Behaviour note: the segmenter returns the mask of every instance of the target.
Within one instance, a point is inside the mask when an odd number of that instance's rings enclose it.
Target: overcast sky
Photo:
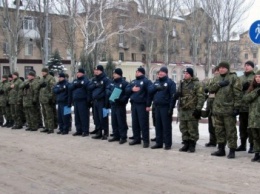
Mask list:
[[[248,17],[243,21],[242,25],[245,31],[249,29],[252,23],[256,21],[256,20],[260,20],[260,0],[255,0],[254,4],[253,5],[250,9],[246,15],[248,15]]]

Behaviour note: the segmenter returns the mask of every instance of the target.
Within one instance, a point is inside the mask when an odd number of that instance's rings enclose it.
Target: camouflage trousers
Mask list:
[[[199,138],[198,124],[198,120],[180,120],[180,124],[179,127],[182,134],[182,140],[185,141],[191,140],[196,142]]]
[[[251,131],[252,130],[248,128],[248,117],[249,113],[247,112],[241,112],[239,116],[239,135],[241,140],[245,139],[244,140],[246,141],[248,137],[250,145],[252,142],[253,144],[253,139]]]
[[[44,119],[45,128],[51,130],[55,129],[54,128],[54,119],[53,106],[49,104],[41,104],[42,106],[42,112]]]
[[[236,117],[224,115],[215,115],[212,117],[214,121],[215,131],[218,145],[219,144],[224,144],[228,143],[228,147],[231,149],[236,149],[237,147],[237,136],[236,121]]]
[[[27,123],[28,127],[28,128],[33,129],[38,129],[38,118],[34,115],[37,115],[37,109],[34,107],[24,107],[24,110]]]
[[[255,153],[260,153],[260,128],[253,128],[251,129],[250,129],[252,133],[253,141],[254,145],[253,148]]]
[[[38,121],[38,125],[43,125],[43,121],[42,116],[41,106],[40,103],[37,103],[36,107],[35,108],[37,111],[36,116]]]
[[[4,109],[5,112],[5,116],[6,120],[11,121],[12,119],[11,111],[10,106],[10,105],[4,107],[5,111]]]
[[[0,125],[2,123],[3,124],[4,123],[5,109],[4,107],[0,107]]]
[[[12,119],[14,122],[16,126],[21,126],[23,125],[22,120],[23,115],[21,114],[23,114],[22,105],[20,104],[11,104],[10,107],[12,118]]]

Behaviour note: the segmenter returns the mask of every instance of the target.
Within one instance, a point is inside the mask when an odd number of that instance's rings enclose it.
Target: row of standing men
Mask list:
[[[128,83],[123,77],[123,71],[119,68],[115,69],[113,75],[113,80],[109,79],[104,72],[103,65],[98,65],[94,70],[94,77],[90,80],[86,77],[84,69],[79,69],[77,73],[77,78],[71,83],[68,82],[64,73],[60,73],[58,83],[56,83],[54,77],[50,75],[47,68],[42,68],[42,78],[38,79],[34,72],[29,72],[26,82],[20,82],[16,71],[12,74],[13,79],[10,83],[4,75],[0,87],[0,99],[5,98],[7,102],[1,104],[1,111],[8,123],[8,115],[4,109],[10,104],[12,115],[11,121],[14,121],[14,129],[22,128],[19,116],[17,107],[22,104],[25,113],[28,126],[27,130],[34,131],[38,129],[39,122],[39,118],[35,116],[39,111],[37,107],[41,107],[45,128],[40,132],[53,133],[55,128],[55,112],[52,107],[55,102],[58,106],[58,118],[59,134],[68,134],[71,124],[71,114],[64,114],[65,108],[74,105],[75,121],[76,132],[72,136],[87,136],[91,133],[94,133],[93,139],[108,139],[109,134],[108,123],[108,115],[104,115],[104,111],[111,108],[111,116],[113,135],[109,142],[119,141],[119,145],[125,143],[127,139],[126,105],[130,98],[132,119],[133,139],[128,145],[141,144],[141,139],[143,142],[143,147],[147,149],[150,145],[149,128],[149,113],[151,105],[153,104],[155,114],[156,144],[150,147],[153,149],[163,148],[167,150],[171,149],[172,143],[172,113],[178,99],[178,117],[180,121],[180,130],[182,134],[183,146],[179,151],[188,152],[195,152],[196,144],[199,138],[198,122],[201,117],[201,111],[208,93],[211,100],[212,107],[208,106],[209,114],[215,130],[214,133],[210,130],[211,135],[210,142],[205,146],[216,146],[218,143],[218,151],[211,154],[215,156],[226,156],[225,147],[227,143],[230,150],[227,158],[235,158],[235,151],[244,147],[244,140],[241,136],[242,145],[237,149],[236,116],[243,112],[241,104],[243,96],[243,91],[247,90],[245,85],[249,86],[253,84],[253,80],[242,83],[235,73],[230,72],[230,65],[226,62],[221,62],[218,66],[219,74],[209,81],[205,89],[197,77],[195,77],[192,68],[187,68],[184,72],[184,78],[180,83],[177,90],[176,85],[168,76],[168,71],[167,67],[162,67],[158,73],[158,79],[153,83],[145,77],[145,68],[139,67],[136,71],[136,79]],[[89,133],[89,128],[90,108],[92,108],[95,130]],[[112,101],[108,99],[116,88],[120,89],[121,93],[118,99]],[[259,141],[254,142],[254,151],[256,155],[254,160],[258,160],[259,154]],[[13,93],[16,92],[16,103],[11,101]],[[217,138],[212,138],[212,134]],[[246,62],[245,66],[249,66]]]

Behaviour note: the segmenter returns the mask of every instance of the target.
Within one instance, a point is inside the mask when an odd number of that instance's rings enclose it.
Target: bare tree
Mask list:
[[[20,9],[22,5],[22,1],[18,0],[12,1],[12,3],[9,2],[11,1],[6,0],[2,0],[3,6],[3,10],[1,13],[1,15],[3,23],[3,27],[2,29],[6,44],[6,55],[8,58],[11,70],[12,71],[16,71],[18,70],[17,63],[17,58],[23,43],[23,38],[21,33],[20,33],[22,26],[22,21],[23,15],[27,7],[25,6],[24,5],[22,12]]]
[[[235,30],[236,25],[238,25],[241,20],[246,12],[253,4],[254,0],[249,1],[239,0],[225,0],[221,1],[209,0],[201,0],[203,7],[207,13],[212,19],[214,30],[214,36],[216,51],[214,54],[215,55],[213,63],[216,64],[223,60],[231,60],[231,52],[229,52],[230,48],[230,42],[232,34]]]

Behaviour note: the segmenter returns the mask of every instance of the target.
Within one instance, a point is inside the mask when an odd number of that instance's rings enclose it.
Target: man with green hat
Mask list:
[[[49,75],[49,71],[48,68],[42,68],[42,78],[40,79],[40,83],[39,88],[40,86],[39,96],[39,100],[41,104],[42,108],[43,118],[44,116],[45,129],[40,132],[42,132],[50,134],[50,133],[54,133],[54,127],[55,129],[54,122],[53,103],[53,95],[54,95],[52,90],[55,84],[55,79],[53,76]]]
[[[37,113],[37,108],[34,107],[37,105],[37,104],[39,96],[39,92],[38,87],[39,89],[39,82],[34,78],[36,77],[35,73],[31,71],[31,72],[28,73],[27,77],[27,81],[23,83],[20,87],[22,91],[23,97],[23,106],[28,126],[29,127],[25,130],[28,131],[37,131],[38,127],[38,118],[36,117]]]
[[[230,66],[228,62],[223,61],[218,65],[219,69],[219,74],[214,81],[209,87],[209,93],[215,93],[215,98],[213,104],[213,118],[215,126],[215,130],[217,141],[218,147],[218,151],[212,153],[211,155],[216,156],[225,156],[226,154],[225,150],[226,142],[230,150],[229,149],[228,159],[235,158],[235,151],[237,147],[237,135],[236,122],[236,118],[239,114],[239,109],[241,105],[242,93],[242,87],[241,83],[239,79],[235,73],[230,72]]]

